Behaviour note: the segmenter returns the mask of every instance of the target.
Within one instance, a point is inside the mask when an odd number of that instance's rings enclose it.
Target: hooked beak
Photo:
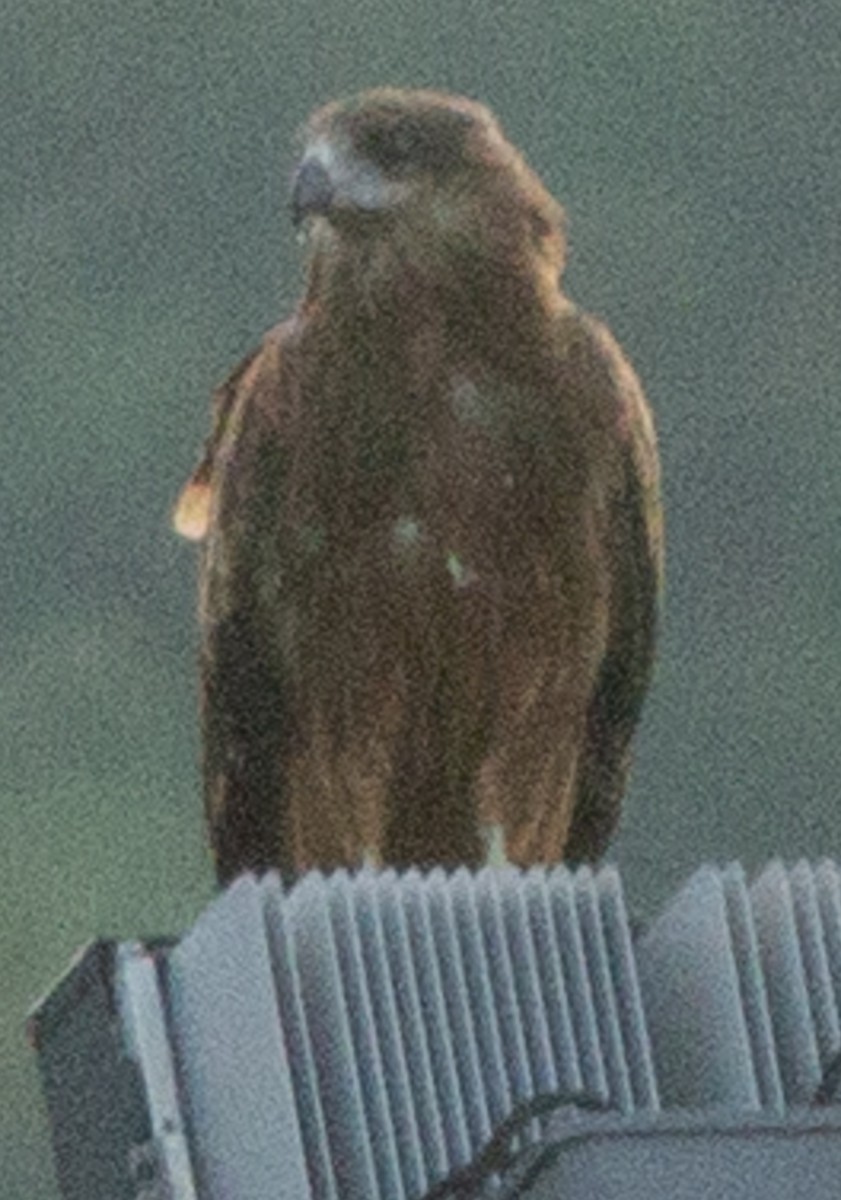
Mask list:
[[[308,147],[294,177],[290,202],[293,220],[297,226],[308,216],[320,216],[346,230],[369,227],[370,218],[394,211],[406,197],[409,187],[406,181],[388,178],[376,165],[354,153],[353,149],[324,138],[316,138]]]
[[[335,191],[334,184],[326,167],[316,158],[305,158],[297,169],[294,177],[290,202],[293,224],[298,227],[308,215],[326,215],[332,207]]]

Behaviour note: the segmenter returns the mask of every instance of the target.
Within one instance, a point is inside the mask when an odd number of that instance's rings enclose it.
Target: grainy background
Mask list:
[[[283,208],[296,131],[314,103],[375,83],[437,85],[488,101],[570,213],[569,287],[576,300],[607,318],[638,366],[659,419],[668,509],[668,598],[656,686],[648,706],[622,833],[615,846],[633,908],[649,913],[701,859],[840,854],[841,700],[841,442],[838,433],[841,386],[841,9],[835,0],[799,5],[776,0],[548,0],[399,3],[382,0],[205,0],[201,3],[36,0],[7,7],[0,21],[0,337],[2,341],[0,778],[2,886],[0,897],[0,1157],[8,1200],[52,1200],[55,1194],[34,1063],[21,1038],[24,1010],[89,936],[175,932],[187,926],[211,895],[195,762],[193,553],[168,533],[167,512],[205,431],[209,389],[297,295],[300,257]]]

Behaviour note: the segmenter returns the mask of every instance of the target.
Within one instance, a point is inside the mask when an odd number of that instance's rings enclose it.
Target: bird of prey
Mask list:
[[[495,842],[516,865],[599,858],[618,819],[632,739],[651,671],[662,557],[658,459],[651,415],[633,370],[606,327],[577,308],[560,288],[565,248],[563,211],[484,105],[434,91],[380,88],[320,108],[309,121],[291,195],[292,216],[306,234],[308,261],[305,289],[294,313],[270,332],[216,392],[205,452],[176,506],[175,527],[204,544],[200,572],[201,702],[206,812],[218,878],[224,884],[241,871],[276,867],[287,874],[342,865],[480,865]]]

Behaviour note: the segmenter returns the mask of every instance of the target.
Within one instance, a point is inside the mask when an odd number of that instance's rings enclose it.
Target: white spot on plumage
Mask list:
[[[463,423],[481,424],[485,416],[484,408],[478,387],[469,379],[465,378],[459,380],[454,384],[451,395],[451,407],[456,419]]]
[[[507,862],[504,831],[501,824],[490,824],[482,826],[481,835],[485,850],[485,865],[495,867],[505,866]]]
[[[421,535],[420,523],[414,518],[409,516],[401,516],[395,521],[392,531],[392,538],[395,548],[399,550],[405,550],[413,548],[419,543]]]
[[[478,575],[473,568],[463,562],[459,555],[452,550],[447,556],[446,565],[454,586],[457,589],[467,588],[478,581]]]

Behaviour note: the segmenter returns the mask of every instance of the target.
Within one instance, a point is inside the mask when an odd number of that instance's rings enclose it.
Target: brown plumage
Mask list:
[[[386,864],[478,864],[485,856],[489,831],[501,827],[508,859],[519,864],[599,857],[617,821],[635,727],[651,670],[661,558],[658,464],[650,414],[635,375],[606,328],[574,307],[559,288],[564,252],[563,213],[484,107],[464,99],[431,92],[379,89],[315,112],[292,193],[295,216],[307,223],[310,251],[307,286],[295,315],[271,331],[217,392],[205,455],[181,496],[175,523],[187,536],[206,539],[201,570],[202,704],[206,809],[220,882],[247,868],[279,867],[287,872],[371,860]]]

